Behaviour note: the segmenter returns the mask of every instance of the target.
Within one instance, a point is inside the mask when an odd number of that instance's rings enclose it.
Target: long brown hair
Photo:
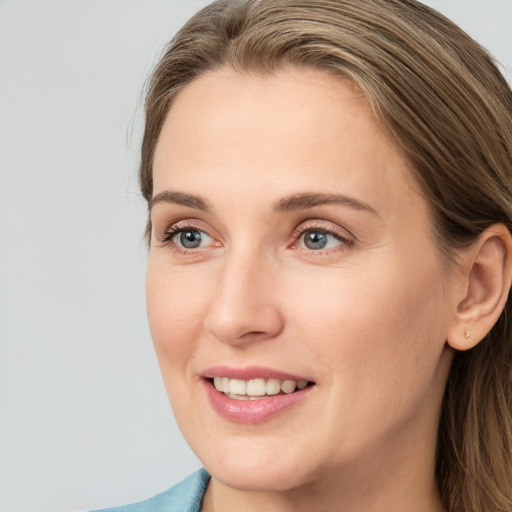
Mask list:
[[[143,196],[149,201],[153,192],[152,163],[155,146],[167,113],[177,93],[202,73],[227,65],[240,72],[270,73],[287,65],[319,68],[355,83],[365,95],[382,124],[408,158],[415,182],[432,207],[434,231],[439,248],[447,258],[452,258],[456,250],[472,243],[486,227],[497,222],[505,224],[512,232],[512,92],[489,54],[458,27],[435,11],[414,0],[218,0],[195,15],[170,42],[149,80],[146,102],[146,121],[140,169],[140,183]],[[491,512],[512,510],[512,336],[509,325],[510,302],[489,335],[471,351],[456,353],[447,385],[441,413],[437,449],[437,480],[443,502],[450,512]],[[151,226],[148,218],[148,237]]]

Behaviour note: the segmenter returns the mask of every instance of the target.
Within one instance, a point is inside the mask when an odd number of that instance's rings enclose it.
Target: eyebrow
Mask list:
[[[211,210],[206,201],[199,196],[168,190],[166,190],[157,194],[149,200],[148,205],[150,212],[156,204],[163,203],[170,203],[182,205],[207,212],[211,211]]]
[[[367,211],[381,218],[381,215],[372,206],[357,199],[345,195],[325,193],[300,193],[285,197],[280,200],[274,205],[273,209],[278,212],[293,211],[309,209],[317,206],[335,204],[343,205],[359,211]]]
[[[277,212],[281,212],[305,210],[324,205],[337,204],[349,207],[356,210],[369,212],[381,218],[380,214],[372,206],[357,199],[341,194],[319,193],[298,193],[283,198],[273,205],[273,210]],[[199,196],[170,190],[166,190],[155,195],[149,202],[148,207],[150,211],[156,204],[163,203],[167,203],[178,204],[210,213],[211,209],[205,200]]]

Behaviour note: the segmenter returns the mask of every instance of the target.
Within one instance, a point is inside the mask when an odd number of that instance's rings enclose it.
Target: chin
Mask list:
[[[225,462],[210,464],[205,463],[205,468],[215,479],[232,488],[245,491],[260,492],[282,492],[299,487],[304,484],[309,480],[306,475],[300,473],[290,464],[273,463],[272,466],[260,464],[251,464],[230,459]]]
[[[295,442],[289,444],[283,439],[259,439],[252,436],[234,436],[228,439],[215,439],[211,437],[191,438],[187,435],[187,441],[205,468],[212,476],[216,480],[231,488],[247,491],[286,491],[300,486],[312,480],[317,472],[313,470],[315,466],[313,458],[300,453],[300,449]]]

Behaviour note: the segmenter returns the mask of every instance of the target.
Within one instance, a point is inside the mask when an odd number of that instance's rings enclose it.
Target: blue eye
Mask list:
[[[308,249],[313,250],[319,250],[324,249],[327,245],[328,239],[326,234],[318,231],[306,231],[303,235],[304,244]]]
[[[184,248],[188,249],[192,249],[200,247],[202,242],[203,234],[200,230],[194,230],[188,229],[190,230],[184,230],[176,234],[175,236],[179,241],[180,245]]]
[[[182,228],[176,227],[170,230],[165,236],[162,241],[169,244],[175,248],[175,249],[180,251],[197,249],[212,245],[213,239],[204,231],[191,227],[186,227]]]
[[[319,251],[336,247],[348,242],[339,236],[326,230],[316,228],[318,229],[309,229],[300,234],[298,248],[304,248],[311,251]]]

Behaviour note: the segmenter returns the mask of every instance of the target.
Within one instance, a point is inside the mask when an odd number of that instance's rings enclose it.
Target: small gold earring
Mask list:
[[[471,332],[468,328],[464,333],[465,338],[468,339],[469,339],[471,335]]]

